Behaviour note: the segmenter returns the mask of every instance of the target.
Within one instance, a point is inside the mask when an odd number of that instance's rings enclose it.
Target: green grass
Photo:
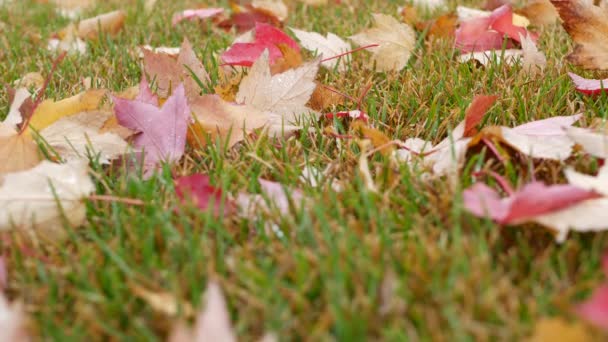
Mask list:
[[[423,182],[420,168],[396,167],[379,154],[369,158],[380,194],[367,191],[358,172],[359,146],[353,141],[340,141],[322,134],[323,124],[316,124],[280,144],[264,139],[248,141],[229,151],[211,145],[202,150],[189,150],[184,159],[148,181],[124,174],[120,167],[103,167],[92,163],[98,193],[143,200],[143,206],[97,201],[87,202],[88,220],[84,226],[71,229],[67,241],[30,241],[8,232],[2,246],[9,268],[8,296],[22,301],[37,333],[45,340],[164,340],[175,318],[161,314],[132,293],[131,284],[170,293],[200,309],[201,296],[209,279],[219,280],[225,292],[237,334],[245,341],[255,340],[270,330],[282,340],[335,340],[440,341],[519,340],[529,335],[539,317],[572,315],[572,304],[585,297],[601,281],[600,256],[606,245],[606,233],[574,234],[558,246],[550,233],[538,226],[500,227],[486,220],[474,218],[462,209],[460,192],[474,181],[472,173],[484,168],[504,174],[516,186],[535,178],[551,183],[562,182],[563,163],[513,159],[503,166],[483,149],[471,152],[457,184],[451,186],[446,179]],[[392,139],[419,137],[439,142],[460,120],[474,95],[483,93],[500,95],[484,123],[510,126],[547,117],[585,112],[583,125],[608,116],[607,98],[585,98],[575,93],[565,71],[581,71],[563,61],[571,43],[560,26],[542,28],[541,49],[547,53],[549,64],[543,75],[531,77],[519,73],[519,67],[493,66],[484,69],[457,63],[449,42],[428,43],[421,40],[407,68],[398,73],[378,74],[362,69],[367,53],[356,54],[351,70],[344,76],[322,70],[318,79],[356,98],[369,82],[374,84],[363,104],[376,126]],[[105,37],[91,44],[88,56],[68,56],[59,67],[47,91],[47,98],[62,99],[83,90],[80,79],[91,76],[97,86],[119,91],[138,83],[142,69],[133,48],[142,44],[176,46],[187,36],[212,74],[216,67],[215,57],[232,41],[234,35],[214,29],[210,24],[185,23],[174,28],[169,23],[173,12],[196,5],[196,1],[160,1],[153,13],[144,15],[142,1],[107,1],[86,13],[85,17],[121,7],[129,12],[125,29],[115,38]],[[302,208],[294,208],[288,216],[274,211],[250,218],[218,217],[180,206],[173,191],[172,174],[208,173],[213,181],[233,195],[240,191],[258,192],[260,177],[303,189],[309,202]],[[46,39],[69,22],[55,15],[52,6],[24,0],[0,8],[0,79],[8,84],[28,72],[49,72],[54,56],[46,50]],[[287,26],[348,36],[369,25],[372,11],[394,14],[402,1],[352,1],[353,13],[344,5],[313,8],[292,4]],[[328,171],[315,189],[298,180],[305,165]],[[568,164],[587,169],[594,163],[584,158],[572,159]],[[284,234],[282,238],[264,228],[267,222],[275,222]],[[7,95],[1,91],[0,114],[8,111]],[[335,193],[328,184],[336,180],[345,190]],[[356,104],[347,104],[340,109],[355,109]]]

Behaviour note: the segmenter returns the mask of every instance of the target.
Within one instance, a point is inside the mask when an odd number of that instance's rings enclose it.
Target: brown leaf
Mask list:
[[[317,86],[312,94],[307,106],[317,111],[322,111],[331,107],[338,105],[343,104],[344,98],[340,95],[325,88],[321,83],[317,81]]]
[[[126,17],[126,12],[121,10],[111,12],[99,15],[98,16],[81,21],[78,25],[78,36],[83,39],[97,39],[101,32],[111,35],[115,35],[123,28]]]
[[[559,15],[554,7],[549,0],[530,0],[526,6],[521,9],[516,11],[516,13],[528,18],[534,25],[542,26],[543,25],[549,25],[555,23],[559,17]]]
[[[568,60],[573,63],[586,69],[599,69],[604,70],[608,69],[608,12],[597,6],[593,5],[593,2],[585,0],[551,0],[551,3],[556,7],[563,22],[563,26],[576,44],[574,51],[568,56]]]
[[[435,19],[429,20],[424,22],[420,22],[416,24],[416,28],[420,31],[428,30],[426,37],[431,40],[436,39],[450,38],[454,37],[456,28],[458,23],[458,17],[454,14],[447,14],[439,16]]]
[[[273,75],[287,71],[287,70],[296,68],[302,65],[303,61],[302,56],[300,52],[292,48],[286,44],[281,43],[277,45],[283,55],[283,56],[275,61],[275,63],[271,65],[271,74]]]
[[[370,127],[364,122],[360,120],[355,120],[351,125],[352,129],[359,133],[364,138],[370,140],[374,148],[380,148],[380,152],[384,155],[388,156],[394,151],[395,145],[390,143],[392,140],[382,132],[375,128]]]
[[[572,323],[566,321],[562,318],[543,318],[536,324],[533,335],[528,341],[531,342],[552,342],[556,341],[565,342],[586,342],[593,341],[592,336],[588,333],[586,328],[582,324],[574,322]]]
[[[25,170],[29,169],[37,165],[41,160],[39,153],[38,147],[29,134],[18,134],[13,128],[2,123],[0,123],[0,160],[3,160],[0,164],[0,174]]]
[[[401,16],[401,21],[407,24],[412,26],[417,25],[418,22],[419,24],[420,19],[415,6],[409,5],[404,5],[399,12]]]
[[[248,4],[249,5],[241,6],[231,4],[233,8],[233,13],[230,18],[222,21],[217,26],[225,30],[229,30],[233,27],[240,33],[250,30],[255,27],[255,23],[257,22],[269,24],[278,27],[282,27],[283,25],[282,21],[273,14],[273,13],[263,9],[257,9]]]
[[[174,316],[181,312],[187,317],[195,315],[192,307],[189,303],[180,301],[172,294],[168,292],[152,291],[136,284],[130,284],[130,289],[135,295],[143,300],[154,309],[154,310],[169,316]]]

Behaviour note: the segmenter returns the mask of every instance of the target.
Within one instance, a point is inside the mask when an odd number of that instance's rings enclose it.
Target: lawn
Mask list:
[[[377,192],[370,191],[360,170],[361,138],[339,139],[335,136],[354,134],[342,120],[309,123],[294,136],[284,139],[252,137],[228,150],[218,143],[201,148],[188,147],[184,157],[147,180],[116,165],[101,165],[93,160],[90,165],[97,194],[142,201],[87,200],[87,222],[79,227],[66,226],[68,238],[56,240],[11,232],[3,233],[2,250],[8,274],[6,297],[22,303],[34,335],[46,340],[165,340],[178,318],[193,319],[183,310],[172,316],[153,307],[136,289],[163,294],[197,310],[203,306],[202,295],[211,279],[223,288],[236,334],[242,341],[254,341],[271,331],[281,340],[335,340],[442,341],[521,340],[531,335],[538,320],[556,316],[575,322],[574,305],[587,297],[602,280],[601,257],[606,245],[606,233],[571,233],[565,243],[557,244],[551,232],[535,224],[502,227],[489,220],[475,217],[463,209],[462,191],[478,180],[492,183],[491,177],[479,176],[480,170],[497,172],[518,187],[534,179],[552,184],[565,182],[562,172],[568,165],[582,171],[595,171],[598,162],[586,156],[575,156],[564,162],[536,160],[515,155],[501,162],[483,145],[470,151],[457,179],[443,177],[428,179],[423,168],[395,162],[380,152],[367,158]],[[566,72],[570,71],[596,78],[600,74],[579,69],[564,59],[573,44],[559,23],[540,28],[540,49],[547,55],[548,65],[538,76],[520,72],[520,67],[494,63],[487,67],[458,63],[451,40],[426,41],[420,33],[409,65],[399,72],[376,73],[363,67],[370,53],[357,51],[346,75],[322,69],[317,80],[355,98],[371,85],[360,106],[370,117],[370,123],[390,139],[417,137],[439,143],[464,117],[465,111],[476,94],[499,96],[482,124],[512,126],[549,117],[585,113],[580,126],[608,116],[607,96],[586,97],[576,92]],[[144,12],[144,1],[104,1],[83,13],[84,18],[117,9],[127,10],[126,25],[116,37],[104,36],[89,44],[89,55],[69,55],[57,66],[44,98],[63,99],[84,90],[81,79],[90,77],[94,87],[119,92],[138,83],[142,75],[137,45],[178,46],[186,36],[211,75],[212,82],[218,82],[218,56],[232,41],[236,34],[216,29],[209,20],[171,25],[172,13],[202,4],[196,0],[158,1],[152,12]],[[47,38],[70,23],[44,1],[18,0],[0,7],[0,80],[7,85],[29,72],[48,74],[58,53],[46,51]],[[260,192],[259,178],[280,182],[290,189],[301,189],[307,201],[301,206],[292,202],[287,214],[274,207],[245,216],[213,214],[179,202],[174,190],[174,177],[202,172],[227,194]],[[372,13],[396,14],[403,1],[352,1],[312,8],[289,0],[290,14],[284,26],[348,37],[370,26]],[[300,178],[305,167],[321,170],[315,185]],[[461,4],[481,8],[481,1],[449,1],[450,10]],[[0,114],[10,109],[5,89],[0,95]],[[348,100],[333,111],[357,109],[358,104]],[[227,1],[208,1],[204,5],[228,7]]]

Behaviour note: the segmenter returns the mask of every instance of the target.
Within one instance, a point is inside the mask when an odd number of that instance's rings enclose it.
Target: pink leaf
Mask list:
[[[173,162],[179,159],[184,154],[188,121],[190,117],[190,111],[187,104],[184,86],[180,84],[176,89],[173,95],[169,97],[161,108],[149,103],[137,100],[130,100],[114,97],[116,116],[120,125],[139,132],[133,142],[134,147],[144,149],[144,176],[149,177],[161,161]]]
[[[463,52],[483,51],[497,49],[502,49],[504,36],[517,42],[521,42],[521,37],[526,37],[529,33],[531,38],[535,43],[539,35],[531,34],[524,28],[519,26],[513,25],[513,13],[512,8],[508,5],[504,5],[493,11],[489,17],[474,18],[461,23],[455,34],[455,46]],[[506,48],[511,48],[515,46],[511,41],[507,41]]]
[[[277,44],[285,44],[296,51],[300,51],[298,44],[292,38],[276,27],[266,24],[257,22],[255,28],[255,38],[253,42],[247,43],[235,43],[226,51],[220,56],[226,65],[237,66],[251,66],[260,56],[264,50],[268,49],[269,53],[270,63],[272,64],[278,59],[284,56],[283,55]]]
[[[149,84],[146,78],[147,77],[142,77],[139,87],[139,92],[135,100],[146,103],[156,106],[158,106],[158,97],[154,94],[152,92],[149,86]]]
[[[191,202],[203,211],[208,210],[209,206],[212,205],[214,214],[217,217],[221,215],[222,211],[222,190],[210,184],[210,181],[208,176],[201,174],[194,174],[192,175],[179,177],[175,181],[175,190],[180,202],[185,203]],[[234,208],[232,202],[226,202],[224,206],[224,212],[231,212]]]
[[[224,8],[203,8],[199,9],[188,9],[181,12],[175,13],[172,18],[172,25],[175,26],[180,22],[184,20],[204,19],[212,17],[220,14],[224,12]]]
[[[608,79],[601,80],[591,79],[587,79],[577,75],[577,74],[570,72],[568,74],[572,80],[575,85],[575,89],[580,92],[587,95],[598,95],[602,93],[607,91],[608,85]]]
[[[571,185],[555,185],[547,186],[540,182],[531,182],[512,195],[501,199],[495,190],[482,183],[477,183],[463,192],[464,204],[465,208],[473,214],[479,217],[488,217],[501,224],[516,224],[531,220],[541,215],[558,211],[589,199],[601,197],[597,192],[582,189]]]
[[[578,305],[576,310],[579,316],[591,323],[604,330],[608,331],[608,285],[603,285],[595,290],[591,298],[579,305]]]

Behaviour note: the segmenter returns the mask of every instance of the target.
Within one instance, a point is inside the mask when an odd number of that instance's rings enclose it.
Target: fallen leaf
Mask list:
[[[283,55],[283,56],[275,61],[275,63],[271,65],[271,74],[273,75],[287,71],[287,70],[296,68],[302,65],[303,61],[302,55],[300,51],[296,51],[287,45],[282,43],[277,45]]]
[[[290,210],[290,203],[293,203],[297,208],[304,198],[304,195],[300,189],[289,189],[283,184],[262,179],[258,179],[261,189],[261,194],[252,194],[243,192],[238,194],[236,201],[245,216],[252,217],[256,217],[259,209],[268,211],[275,207],[283,215],[288,214]]]
[[[446,5],[446,0],[412,0],[412,4],[417,7],[421,8],[427,11],[433,11],[439,9],[445,8],[447,4]]]
[[[126,12],[121,10],[106,13],[81,21],[78,25],[78,37],[85,39],[97,39],[101,33],[112,35],[116,35],[122,28],[126,19]]]
[[[133,293],[147,303],[154,310],[169,316],[174,316],[181,313],[185,316],[193,316],[194,312],[189,303],[179,301],[173,294],[168,292],[152,291],[136,284],[130,284],[129,287]]]
[[[416,37],[414,30],[409,25],[401,23],[391,16],[377,13],[373,15],[375,26],[349,38],[359,46],[367,46],[375,44],[380,45],[367,49],[373,53],[373,61],[379,71],[399,71],[405,67],[414,49]]]
[[[599,328],[605,331],[608,331],[608,284],[605,280],[603,285],[595,289],[591,297],[577,306],[576,311],[579,317]],[[608,276],[608,255],[606,252],[602,258],[602,267],[605,277]]]
[[[35,167],[28,170],[4,174],[0,188],[0,230],[9,230],[13,228],[26,229],[38,229],[49,238],[62,237],[65,233],[62,229],[65,222],[75,226],[82,224],[86,218],[86,209],[83,199],[95,190],[94,185],[88,175],[88,167],[86,162],[75,162],[64,164],[57,164],[44,160]]]
[[[518,26],[513,24],[513,13],[510,5],[504,5],[495,10],[488,17],[476,17],[462,22],[455,34],[455,47],[464,52],[482,51],[491,50],[501,50],[505,44],[504,39],[505,36],[512,40],[506,42],[506,48],[511,48],[515,46],[512,41],[520,42],[522,38],[529,35],[533,41],[537,40],[539,36],[529,33],[524,27]]]
[[[427,21],[417,23],[416,28],[420,31],[426,31],[426,38],[431,40],[435,39],[452,38],[454,37],[458,22],[458,19],[456,15],[449,13]]]
[[[184,153],[188,123],[190,119],[190,110],[187,103],[184,86],[180,84],[160,109],[152,104],[137,100],[126,100],[114,96],[115,110],[116,116],[120,124],[139,133],[133,140],[133,146],[139,149],[143,149],[144,155],[144,176],[149,178],[161,161],[172,162],[181,158]]]
[[[565,130],[569,138],[575,143],[581,146],[584,151],[595,157],[604,159],[608,158],[608,135],[604,134],[604,133],[584,128],[574,127],[567,127]]]
[[[543,71],[546,66],[547,62],[546,56],[537,48],[536,44],[529,35],[525,37],[520,37],[521,44],[522,48],[522,70],[527,73],[531,74],[535,74],[539,72]]]
[[[211,281],[208,283],[204,298],[205,306],[203,310],[198,314],[194,327],[190,328],[183,323],[179,323],[172,331],[169,338],[169,342],[198,342],[209,341],[236,342],[236,335],[232,327],[228,310],[227,305],[220,287],[217,283]]]
[[[575,322],[568,322],[561,318],[544,318],[536,323],[533,334],[527,341],[532,342],[551,342],[555,341],[566,342],[590,342],[594,340],[587,330],[586,327],[579,323]]]
[[[607,91],[608,85],[608,79],[601,80],[591,79],[587,79],[580,76],[569,71],[568,74],[575,86],[575,89],[580,92],[587,95],[598,95],[603,93]]]
[[[3,123],[9,126],[16,127],[23,122],[23,115],[24,111],[26,111],[25,107],[33,108],[32,94],[26,87],[21,87],[16,89],[9,88],[8,90],[10,99],[9,98],[10,105],[9,112],[5,118]]]
[[[344,100],[343,96],[324,87],[321,83],[317,82],[317,85],[310,98],[307,104],[307,106],[316,111],[322,111],[337,105],[343,104]],[[361,115],[350,116],[353,118],[357,118]]]
[[[29,342],[33,340],[27,330],[27,319],[20,304],[16,303],[10,304],[4,295],[5,294],[0,293],[0,328],[2,332],[1,341],[6,342]]]
[[[185,85],[187,99],[197,96],[200,91],[200,87],[196,79],[204,84],[209,83],[209,76],[201,62],[196,56],[189,41],[184,39],[177,59],[165,53],[156,53],[144,50],[144,69],[151,81],[154,80],[157,90],[158,95],[163,98],[167,98],[171,93],[174,87],[181,83]]]
[[[3,162],[0,165],[0,175],[7,173],[21,171],[29,169],[37,165],[41,159],[38,147],[29,134],[19,134],[15,129],[13,125],[7,125],[3,123],[0,123],[0,158]]]
[[[476,61],[480,64],[486,67],[494,63],[497,65],[504,63],[510,66],[518,64],[523,58],[523,51],[518,49],[507,49],[505,50],[492,50],[464,53],[458,56],[458,60],[462,63],[466,63],[472,60]]]
[[[570,116],[559,116],[542,120],[533,121],[513,128],[501,127],[499,139],[527,156],[534,158],[561,160],[567,159],[571,154],[574,143],[567,135],[565,129],[580,119],[582,115],[578,114]]]
[[[26,132],[32,129],[39,131],[45,128],[54,122],[61,118],[82,112],[95,110],[99,108],[102,100],[106,94],[106,90],[100,89],[86,91],[65,99],[56,102],[51,100],[46,100],[40,103],[40,104],[33,113]]]
[[[272,13],[263,9],[256,9],[249,4],[244,6],[232,6],[237,9],[231,14],[230,18],[218,23],[218,27],[228,30],[233,27],[240,33],[253,29],[260,23],[271,25],[275,27],[281,27],[283,22]]]
[[[230,148],[242,140],[254,130],[265,126],[269,121],[271,116],[268,112],[260,110],[251,105],[226,102],[217,95],[203,95],[192,100],[189,105],[194,117],[195,121],[190,127],[188,140],[192,146],[204,146],[208,134],[212,140],[219,137],[222,143],[226,142],[226,147]]]
[[[306,106],[316,86],[315,79],[319,66],[319,59],[305,64],[296,69],[292,69],[280,74],[271,75],[270,70],[268,52],[264,52],[251,68],[248,75],[242,80],[236,98],[236,103],[249,105],[263,112],[270,112],[270,118],[268,124],[270,135],[279,135],[288,133],[298,129],[294,124],[304,114],[318,118],[318,114]]]
[[[105,122],[113,115],[111,112],[95,111],[90,111],[77,114],[62,118],[52,124],[39,132],[44,141],[63,159],[67,161],[81,159],[88,160],[89,153],[94,157],[98,157],[99,164],[107,164],[111,160],[123,154],[127,151],[127,143],[119,136],[113,133],[108,132],[102,133],[100,131]]]
[[[274,16],[281,21],[285,21],[288,16],[288,8],[285,3],[281,0],[252,0],[251,5],[254,9],[261,10],[270,13]]]
[[[492,11],[486,11],[468,7],[462,6],[457,6],[456,12],[459,20],[461,22],[467,21],[471,19],[475,19],[486,18],[491,17],[495,10],[507,4],[503,4]],[[530,24],[529,20],[525,17],[515,14],[513,14],[511,23],[516,26],[524,28],[529,26]]]
[[[563,22],[563,26],[571,37],[575,44],[574,52],[568,56],[568,60],[574,64],[582,67],[586,69],[608,69],[608,27],[608,12],[594,5],[593,1],[583,0],[550,0],[558,11]]]
[[[182,204],[187,204],[192,203],[202,211],[207,212],[211,206],[214,216],[219,217],[222,215],[232,213],[235,208],[235,204],[228,200],[222,201],[222,190],[212,185],[208,176],[201,174],[191,174],[193,175],[183,176],[175,179],[175,191],[177,196]]]
[[[308,32],[292,28],[290,28],[305,49],[312,51],[326,58],[343,55],[351,50],[351,46],[346,42],[336,35],[330,32],[329,31],[325,37],[318,33],[314,32]],[[328,69],[333,70],[335,67],[338,72],[345,72],[350,61],[350,55],[345,55],[344,57],[328,60],[321,63],[322,66]]]
[[[174,14],[172,18],[172,25],[175,26],[179,23],[184,20],[205,19],[213,17],[223,13],[225,9],[221,8],[202,8],[198,9],[187,9],[183,11]]]
[[[226,51],[221,56],[222,61],[227,65],[236,66],[251,66],[260,56],[265,50],[269,51],[270,64],[274,64],[276,60],[284,56],[278,46],[280,44],[285,44],[294,50],[299,52],[300,48],[295,41],[281,30],[268,24],[260,23],[256,23],[253,42],[236,42]]]
[[[529,18],[532,23],[539,26],[548,25],[556,23],[559,18],[559,15],[554,7],[549,0],[529,0],[524,7],[516,12],[527,18]]]
[[[70,54],[78,54],[83,55],[87,54],[87,45],[85,41],[78,37],[76,25],[70,24],[60,32],[60,34],[56,37],[49,39],[47,46],[47,50],[51,51],[66,52]]]
[[[144,57],[144,52],[142,51],[146,50],[152,53],[157,54],[166,54],[172,57],[177,58],[180,52],[180,47],[167,47],[165,46],[153,47],[149,45],[144,45],[140,47],[138,47],[137,52],[138,57],[143,59]]]

